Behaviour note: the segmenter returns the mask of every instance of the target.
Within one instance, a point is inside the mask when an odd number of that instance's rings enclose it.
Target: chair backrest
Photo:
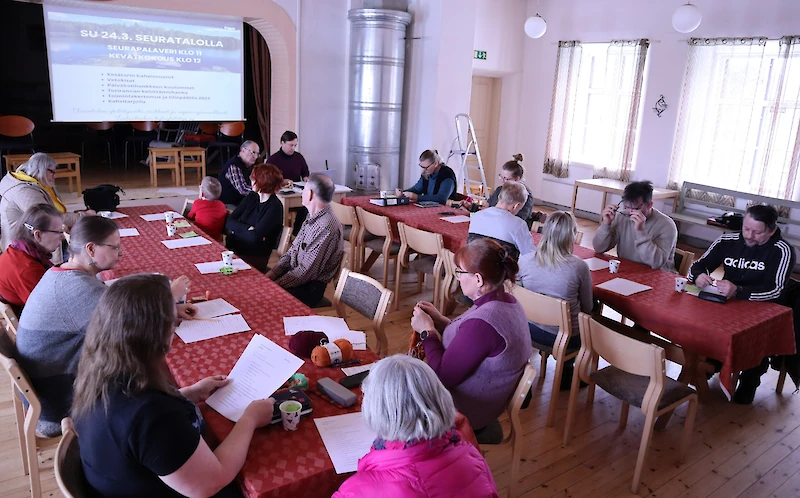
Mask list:
[[[0,116],[0,135],[11,137],[22,137],[31,134],[36,126],[34,124],[30,119],[23,116],[13,115],[7,115],[5,116]]]
[[[676,248],[674,258],[674,262],[676,270],[680,275],[686,276],[689,270],[695,259],[695,253],[688,251],[684,251],[680,249]]]
[[[0,314],[5,322],[5,328],[9,333],[11,338],[15,340],[17,332],[18,326],[18,319],[11,305],[6,303],[0,303]]]
[[[398,222],[398,229],[401,241],[401,244],[405,244],[414,251],[420,254],[429,255],[433,255],[440,257],[441,253],[444,248],[443,239],[441,234],[418,229],[409,226],[401,222]]]
[[[508,436],[504,439],[503,443],[507,443],[514,439],[516,434],[522,430],[521,423],[519,419],[519,413],[524,400],[531,388],[534,379],[537,373],[533,365],[535,353],[529,360],[524,369],[513,395],[510,399],[506,409],[511,423],[511,430]]]
[[[542,325],[553,326],[557,326],[563,331],[571,335],[572,331],[572,324],[569,303],[564,300],[540,294],[524,288],[518,285],[514,285],[512,289],[512,293],[522,306],[526,314],[528,320]]]
[[[337,202],[331,202],[330,205],[334,214],[342,225],[356,225],[357,227],[358,221],[355,208],[351,206],[347,206]]]
[[[204,122],[199,124],[199,129],[205,134],[216,135],[220,127],[219,123]]]
[[[155,121],[139,121],[137,122],[131,122],[131,126],[132,126],[134,130],[142,132],[150,132],[156,130],[159,126],[159,122]]]
[[[35,431],[41,412],[41,404],[29,379],[15,359],[16,351],[15,347],[8,334],[3,334],[0,337],[0,363],[9,375],[12,382],[12,395],[16,397],[18,392],[29,404],[25,414],[24,433],[32,435]],[[35,436],[28,439],[35,440]]]
[[[181,212],[182,216],[186,217],[192,208],[193,204],[194,201],[190,200],[191,199],[186,198]]]
[[[78,436],[75,430],[73,420],[68,417],[61,420],[62,437],[57,447],[54,465],[55,476],[59,488],[66,498],[83,498],[88,496],[88,488],[81,462]]]
[[[112,122],[99,122],[95,123],[88,123],[87,126],[90,129],[97,131],[103,131],[111,129],[114,125],[116,123]]]
[[[357,214],[359,223],[363,229],[372,234],[379,237],[392,237],[390,223],[388,218],[384,216],[375,214],[368,211],[359,206],[357,209]]]
[[[240,121],[238,122],[224,123],[219,126],[219,132],[223,135],[230,137],[239,137],[244,133],[245,129],[245,124]]]
[[[340,303],[348,306],[374,322],[375,326],[378,326],[378,322],[385,314],[392,296],[393,292],[371,277],[342,268],[334,296],[334,305],[339,307]]]

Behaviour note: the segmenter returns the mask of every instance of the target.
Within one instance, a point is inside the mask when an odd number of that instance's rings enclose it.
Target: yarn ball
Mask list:
[[[310,358],[314,348],[320,346],[322,340],[323,341],[328,342],[328,337],[323,332],[306,330],[308,331],[301,331],[292,336],[289,343],[289,348],[292,353],[303,358]]]
[[[332,366],[331,358],[328,350],[323,346],[316,346],[311,353],[311,360],[316,366],[323,367]],[[342,363],[350,361],[353,357],[353,348],[351,342],[346,339],[338,339],[332,342],[341,349],[342,356],[341,361]]]

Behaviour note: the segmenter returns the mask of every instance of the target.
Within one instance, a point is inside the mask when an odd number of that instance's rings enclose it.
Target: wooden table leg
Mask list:
[[[574,186],[573,197],[572,202],[571,211],[573,215],[575,214],[576,206],[578,191],[579,186],[578,188],[577,182]]]

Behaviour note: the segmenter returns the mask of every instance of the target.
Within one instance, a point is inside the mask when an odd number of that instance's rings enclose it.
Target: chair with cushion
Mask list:
[[[684,460],[691,439],[698,398],[693,389],[667,377],[665,367],[665,352],[663,348],[636,340],[616,332],[594,320],[590,315],[582,313],[578,316],[582,343],[571,388],[563,443],[568,445],[576,408],[580,380],[598,386],[623,402],[619,424],[621,428],[626,427],[630,405],[640,408],[645,417],[642,437],[631,489],[632,493],[636,494],[640,485],[642,472],[657,418],[664,416],[666,420],[678,406],[688,403],[682,439],[679,452],[680,460]],[[600,356],[611,365],[597,370]],[[587,396],[590,406],[593,401],[592,396]]]
[[[384,256],[383,277],[383,286],[388,288],[389,264],[390,260],[395,259],[395,266],[400,264],[397,258],[400,247],[400,243],[394,242],[390,222],[387,217],[372,213],[358,206],[357,211],[357,218],[361,228],[358,240],[358,245],[372,251],[368,258],[363,260],[360,272],[365,274],[380,256]]]
[[[521,456],[521,452],[523,445],[523,429],[519,414],[521,407],[527,395],[531,388],[533,380],[536,375],[536,371],[533,365],[534,355],[532,355],[526,366],[515,390],[507,406],[506,410],[510,423],[510,433],[498,444],[505,446],[511,445],[511,470],[509,478],[508,491],[507,497],[513,497],[517,496],[515,489],[519,480],[519,471]],[[495,449],[498,445],[484,445]]]
[[[388,355],[388,342],[384,328],[384,321],[389,304],[392,298],[392,291],[387,289],[374,279],[368,276],[353,272],[345,268],[341,272],[334,296],[334,305],[340,317],[346,318],[345,304],[365,317],[371,320],[378,344],[377,351],[382,358]]]
[[[689,270],[695,259],[695,254],[692,252],[683,250],[676,248],[674,256],[674,262],[675,268],[678,273],[683,276],[687,275]]]
[[[359,268],[359,259],[360,253],[358,241],[358,236],[360,227],[355,207],[343,205],[337,202],[330,202],[332,211],[343,227],[343,239],[349,243],[350,248],[348,258],[347,267],[352,270]]]
[[[512,292],[523,308],[529,321],[542,325],[559,327],[553,347],[533,342],[533,347],[539,350],[541,359],[540,370],[542,381],[547,367],[547,355],[552,355],[556,363],[546,424],[550,428],[554,423],[559,395],[559,391],[565,363],[569,360],[576,357],[579,349],[568,350],[568,344],[572,335],[572,323],[569,303],[564,300],[537,293],[515,285]]]
[[[399,221],[398,229],[401,245],[396,266],[395,285],[395,294],[397,298],[395,302],[395,310],[399,309],[399,304],[401,293],[401,282],[402,268],[406,267],[416,271],[418,276],[417,283],[417,293],[421,293],[425,273],[431,275],[434,281],[433,304],[438,309],[442,309],[440,301],[440,287],[442,283],[442,276],[443,266],[442,253],[444,249],[443,239],[441,234],[413,228]],[[412,252],[417,254],[416,258],[410,261],[409,257]]]
[[[14,358],[16,351],[9,334],[1,334],[0,339],[0,362],[11,378],[13,407],[16,420],[24,473],[29,476],[32,497],[37,498],[41,497],[41,484],[39,474],[39,467],[38,454],[39,450],[59,444],[60,436],[51,438],[41,437],[36,434],[36,427],[38,423],[41,411],[41,405],[29,379],[20,367]],[[28,402],[27,409],[23,403],[23,399]]]
[[[544,223],[536,221],[532,223],[531,228],[531,233],[536,233],[541,234]],[[579,230],[578,230],[575,235],[575,244],[579,246],[585,233]]]
[[[30,119],[23,116],[10,115],[0,116],[0,161],[3,161],[2,156],[15,151],[25,151],[35,153],[35,144],[33,140],[33,132],[35,125]]]
[[[59,488],[66,498],[84,498],[89,496],[89,486],[85,477],[80,456],[80,449],[78,437],[72,419],[68,417],[63,419],[61,423],[62,431],[62,437],[57,447],[54,468],[56,480]]]
[[[132,134],[125,138],[124,155],[124,165],[126,170],[128,166],[128,144],[131,143],[138,147],[139,151],[139,156],[143,156],[144,147],[157,138],[157,130],[159,126],[159,122],[155,121],[140,121],[131,123],[132,129]]]
[[[4,321],[4,325],[5,329],[9,332],[9,337],[15,341],[18,327],[18,319],[15,312],[13,308],[10,304],[0,302],[0,314]]]

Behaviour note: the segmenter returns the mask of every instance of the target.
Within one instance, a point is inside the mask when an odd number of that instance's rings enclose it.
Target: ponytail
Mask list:
[[[508,281],[515,282],[519,267],[517,262],[502,245],[495,241],[487,238],[482,238],[473,241],[460,249],[455,256],[455,261],[458,266],[471,273],[478,273],[482,275],[485,282],[493,288],[500,287]]]
[[[503,164],[502,169],[509,172],[515,180],[521,180],[524,176],[524,168],[522,164],[523,159],[523,155],[520,153],[513,155],[513,160],[507,162]]]

